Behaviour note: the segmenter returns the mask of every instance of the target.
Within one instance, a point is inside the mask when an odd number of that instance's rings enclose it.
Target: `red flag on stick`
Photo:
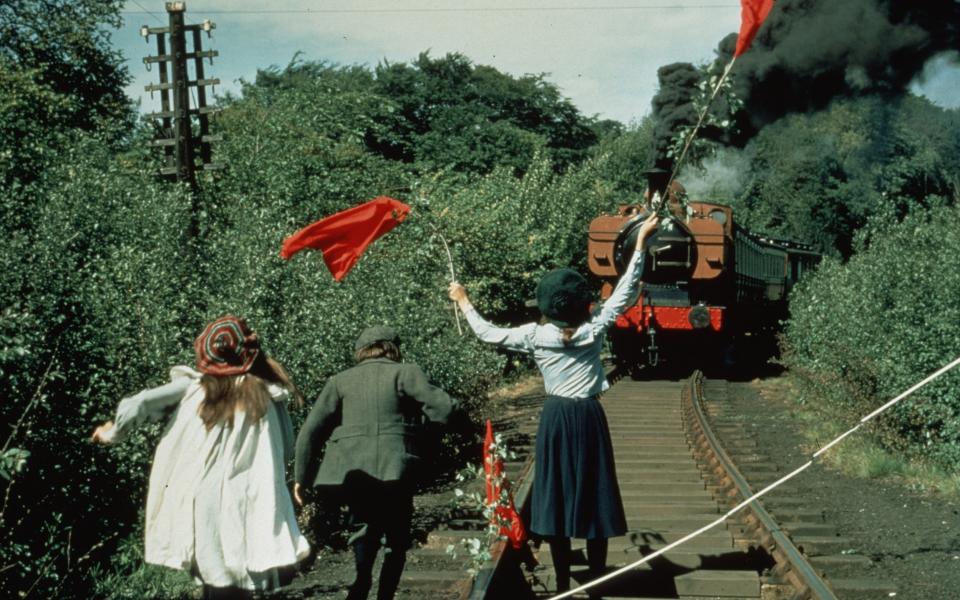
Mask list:
[[[760,27],[767,17],[774,4],[774,0],[741,0],[742,12],[742,21],[734,56],[737,57],[746,51],[750,46]]]
[[[282,258],[289,259],[296,253],[306,248],[316,249],[321,251],[325,263],[336,281],[340,281],[354,265],[368,246],[374,241],[403,221],[411,210],[409,206],[395,199],[384,196],[380,196],[363,204],[334,214],[309,225],[285,239],[280,252]]]
[[[488,419],[486,423],[486,432],[483,455],[487,497],[487,505],[495,507],[492,522],[498,521],[501,523],[500,534],[506,536],[511,542],[514,549],[520,549],[527,537],[525,529],[521,519],[515,508],[512,493],[508,492],[508,498],[505,504],[500,504],[501,488],[501,478],[503,474],[503,467],[502,460],[498,457],[492,456],[490,450],[494,440],[491,421]]]

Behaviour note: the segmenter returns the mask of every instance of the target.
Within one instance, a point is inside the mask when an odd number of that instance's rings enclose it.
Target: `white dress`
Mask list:
[[[199,381],[202,374],[182,365],[171,370],[171,383],[145,391],[121,401],[108,441],[119,441],[131,425],[170,416],[157,448],[150,477],[145,524],[145,559],[147,563],[196,572],[205,584],[219,587],[234,586],[254,590],[278,588],[277,568],[295,564],[310,554],[309,544],[299,530],[285,478],[285,463],[293,456],[293,430],[285,405],[290,395],[283,387],[267,384],[273,400],[261,420],[251,424],[242,411],[235,412],[231,426],[220,423],[207,430],[197,411],[205,395]]]

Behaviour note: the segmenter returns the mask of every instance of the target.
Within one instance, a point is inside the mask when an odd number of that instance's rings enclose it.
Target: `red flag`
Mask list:
[[[336,281],[340,281],[359,259],[362,254],[371,243],[403,221],[411,210],[409,206],[395,199],[384,196],[380,196],[363,204],[334,214],[309,225],[286,238],[283,243],[280,254],[285,259],[289,259],[296,253],[306,248],[321,250],[324,261]]]
[[[737,57],[746,51],[750,46],[756,34],[768,15],[774,4],[774,0],[741,0],[742,10],[742,21],[734,56]]]
[[[508,499],[505,505],[500,505],[501,487],[498,481],[503,473],[503,463],[498,457],[491,456],[490,449],[494,442],[491,420],[486,421],[486,434],[484,443],[483,458],[486,483],[487,501],[487,506],[495,506],[495,513],[490,522],[510,523],[508,525],[501,525],[500,534],[506,536],[511,542],[514,549],[520,549],[527,536],[523,523],[515,508],[512,493],[508,492]]]

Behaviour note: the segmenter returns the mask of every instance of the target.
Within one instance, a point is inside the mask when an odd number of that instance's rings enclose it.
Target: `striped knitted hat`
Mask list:
[[[238,375],[246,372],[250,369],[260,350],[259,341],[256,334],[249,328],[244,320],[232,315],[226,315],[210,323],[196,339],[194,345],[198,370],[207,374],[221,376]]]

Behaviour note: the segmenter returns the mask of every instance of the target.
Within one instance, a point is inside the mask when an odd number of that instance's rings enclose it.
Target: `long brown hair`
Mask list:
[[[239,375],[219,376],[204,374],[200,380],[205,396],[197,412],[208,430],[220,422],[232,423],[235,412],[239,408],[251,422],[255,422],[264,416],[272,399],[267,387],[267,383],[274,383],[290,391],[297,406],[302,406],[303,398],[280,363],[266,356],[261,351],[247,373]]]

